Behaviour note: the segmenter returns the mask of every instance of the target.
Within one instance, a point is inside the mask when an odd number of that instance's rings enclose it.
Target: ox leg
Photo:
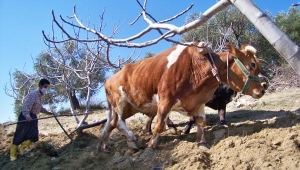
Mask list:
[[[107,121],[105,125],[104,129],[103,129],[99,139],[99,144],[98,142],[99,149],[97,150],[103,150],[104,152],[108,152],[107,147],[107,142],[109,138],[111,132],[116,126],[118,117],[116,113],[114,112],[112,108],[109,108],[108,116],[107,117]]]
[[[151,125],[153,120],[155,116],[151,116],[153,117],[148,117],[147,121],[146,122],[146,127],[144,131],[146,133],[152,134]]]
[[[206,126],[206,122],[204,118],[199,116],[195,116],[195,120],[197,125],[197,138],[196,142],[200,144],[205,143],[206,143],[204,135],[204,127]]]
[[[144,132],[147,133],[152,134],[151,125],[155,116],[151,116],[153,117],[148,117],[147,121],[146,122],[146,126]],[[166,123],[169,129],[173,130],[172,133],[177,134],[177,129],[175,125],[169,117],[166,118]]]
[[[172,105],[168,100],[164,101],[161,100],[158,105],[157,119],[155,125],[153,134],[149,142],[148,143],[148,148],[152,148],[155,149],[157,147],[159,135],[164,131],[165,124],[166,118],[171,109]]]
[[[219,109],[218,109],[220,121],[220,125],[226,125],[227,124],[225,116],[226,116],[226,107],[223,108]]]
[[[184,132],[183,130],[182,134],[189,134],[192,127],[195,122],[195,117],[193,116],[191,116],[189,121],[185,127]]]
[[[199,146],[203,146],[207,147],[207,146],[204,134],[204,128],[206,125],[206,118],[204,109],[205,105],[201,105],[199,109],[198,108],[198,113],[196,117],[195,115],[195,119],[197,127],[197,137],[196,142],[197,142]]]
[[[120,117],[118,120],[117,127],[120,132],[127,137],[127,143],[130,148],[134,149],[138,149],[137,145],[136,144],[137,139],[133,132],[129,130],[130,129],[126,126],[125,121],[126,120],[122,120]]]
[[[166,123],[169,129],[171,129],[173,134],[177,134],[177,129],[175,125],[169,117],[166,118]]]

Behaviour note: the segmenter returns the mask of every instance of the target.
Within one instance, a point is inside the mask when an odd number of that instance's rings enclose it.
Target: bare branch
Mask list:
[[[116,39],[110,38],[99,32],[84,25],[78,18],[76,12],[76,6],[74,6],[73,11],[73,19],[75,19],[77,23],[76,27],[92,33],[96,35],[98,39],[77,39],[66,32],[62,26],[57,22],[53,15],[53,19],[56,24],[68,38],[68,40],[75,40],[79,42],[86,42],[103,41],[107,43],[116,46],[123,47],[127,47],[134,48],[132,47],[140,48],[158,43],[159,41],[175,36],[176,34],[180,34],[184,33],[201,25],[204,23],[217,12],[227,7],[231,3],[227,0],[221,0],[216,4],[205,12],[203,13],[202,17],[188,24],[184,25],[180,27],[174,26],[175,25],[165,23],[178,17],[187,12],[193,5],[192,5],[182,12],[170,18],[165,20],[159,21],[154,23],[146,17],[149,16],[153,18],[149,13],[148,15],[145,10],[146,1],[144,1],[143,12],[142,11],[143,18],[149,25],[149,26],[135,35],[127,38],[121,39]],[[167,30],[159,37],[154,39],[139,43],[134,43],[133,41],[138,39],[149,32],[154,29],[155,30]],[[51,42],[55,43],[59,43],[66,42],[63,40],[58,41],[56,40],[51,40]],[[64,22],[71,26],[76,26],[69,22]],[[139,16],[133,23],[139,18]],[[142,5],[138,2],[140,6]],[[45,37],[47,41],[49,40]]]
[[[191,4],[190,6],[183,11],[168,19],[158,22],[159,23],[165,23],[173,20],[179,17],[189,11],[194,5],[195,4]]]

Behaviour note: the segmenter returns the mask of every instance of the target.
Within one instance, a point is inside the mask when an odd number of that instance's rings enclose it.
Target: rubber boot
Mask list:
[[[12,144],[10,148],[10,159],[11,161],[15,161],[17,159],[16,155],[18,147],[17,145],[13,144]]]
[[[19,150],[20,155],[23,155],[24,154],[24,150],[31,144],[31,141],[29,140],[27,140],[23,142],[20,147]]]

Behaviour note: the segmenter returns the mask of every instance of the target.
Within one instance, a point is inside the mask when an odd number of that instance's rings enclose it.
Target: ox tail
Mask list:
[[[107,122],[110,123],[112,118],[112,107],[110,103],[108,101],[108,105],[107,118]]]
[[[107,115],[107,123],[105,124],[109,124],[111,121],[113,112],[111,103],[110,102],[108,99],[109,98],[107,89],[105,89],[107,101],[108,108]]]

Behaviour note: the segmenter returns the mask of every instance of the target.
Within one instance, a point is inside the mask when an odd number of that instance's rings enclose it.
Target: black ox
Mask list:
[[[204,105],[214,110],[218,110],[218,112],[220,120],[220,125],[226,125],[226,123],[227,123],[225,118],[226,112],[226,105],[230,102],[231,102],[234,97],[235,97],[237,93],[227,85],[220,84],[216,91],[215,92],[211,100]],[[195,122],[195,121],[194,117],[190,117],[190,120],[188,121],[186,126],[182,134],[189,134],[190,130]],[[154,118],[155,117],[149,117],[146,123],[146,127],[145,131],[151,133],[151,125]],[[173,128],[176,132],[177,131],[176,127],[172,121],[168,118],[167,119],[167,124],[169,128]]]

